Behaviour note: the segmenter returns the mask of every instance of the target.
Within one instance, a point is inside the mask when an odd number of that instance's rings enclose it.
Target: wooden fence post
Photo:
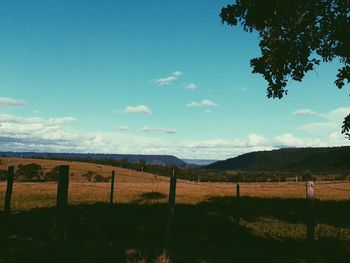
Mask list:
[[[314,237],[314,228],[315,224],[314,205],[315,198],[314,189],[314,182],[312,181],[307,181],[306,184],[306,196],[307,200],[306,201],[307,205],[306,206],[307,236],[308,252],[307,251],[308,258],[308,262],[314,262],[314,251],[313,247]]]
[[[173,221],[174,217],[175,209],[176,186],[176,175],[174,169],[170,178],[169,198],[168,209],[168,214],[166,230],[165,237],[164,254],[168,256],[169,254],[168,252],[171,238]]]
[[[110,199],[110,207],[112,207],[114,202],[114,196],[113,198],[114,192],[114,184],[115,176],[115,172],[113,169],[112,173],[111,182]]]
[[[56,206],[59,211],[63,211],[67,206],[68,195],[69,175],[69,166],[67,165],[62,165],[60,166],[59,167],[59,175],[57,193],[57,201]]]
[[[11,212],[11,200],[13,187],[14,177],[14,166],[10,166],[8,167],[7,178],[7,185],[5,197],[4,212],[6,216],[10,216]]]
[[[307,238],[308,242],[313,242],[314,238],[314,223],[315,225],[314,218],[314,202],[315,198],[314,191],[314,182],[311,181],[307,181],[306,186],[307,209]]]
[[[237,208],[236,221],[238,225],[240,221],[240,184],[238,184],[240,183],[236,184],[236,197],[237,204],[236,206]]]
[[[69,174],[69,165],[61,165],[58,170],[59,172],[58,184],[57,193],[57,197],[56,210],[57,210],[55,219],[53,233],[53,237],[54,241],[61,244],[66,242],[67,236],[67,227],[66,210],[68,202],[68,196]]]

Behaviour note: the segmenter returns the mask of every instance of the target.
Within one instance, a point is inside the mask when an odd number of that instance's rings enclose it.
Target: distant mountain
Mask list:
[[[242,155],[222,161],[216,162],[207,166],[206,169],[223,171],[228,170],[257,171],[275,171],[296,172],[301,171],[322,172],[344,172],[342,171],[350,172],[350,146],[344,147],[305,148],[286,148],[277,150],[253,152]]]
[[[171,165],[175,165],[181,167],[187,166],[187,163],[176,157],[171,155],[144,155],[122,154],[107,154],[85,153],[52,153],[44,152],[40,153],[36,152],[0,152],[0,156],[12,157],[23,158],[32,158],[63,159],[73,159],[77,160],[90,159],[96,160],[107,159],[112,159],[117,160],[128,159],[129,162],[133,163],[137,163],[143,160],[150,164]]]
[[[181,159],[188,164],[192,165],[196,165],[201,166],[208,165],[216,162],[219,160],[215,160],[199,159]]]

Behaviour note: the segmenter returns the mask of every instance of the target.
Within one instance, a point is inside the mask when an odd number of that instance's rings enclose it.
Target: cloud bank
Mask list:
[[[67,116],[56,118],[24,117],[6,114],[0,114],[0,147],[2,151],[38,151],[61,152],[85,152],[108,153],[155,154],[171,154],[182,158],[225,159],[253,151],[268,150],[286,147],[318,147],[350,145],[350,141],[346,139],[340,132],[340,125],[325,129],[322,136],[314,135],[301,137],[289,132],[274,135],[269,138],[258,132],[248,134],[244,137],[236,138],[214,138],[199,140],[180,140],[175,136],[160,138],[156,137],[157,133],[174,134],[178,133],[178,129],[144,126],[141,130],[141,134],[133,134],[128,131],[128,126],[121,126],[114,132],[86,132],[73,129],[77,119],[72,116]],[[324,123],[339,123],[350,108],[339,108],[323,114]]]

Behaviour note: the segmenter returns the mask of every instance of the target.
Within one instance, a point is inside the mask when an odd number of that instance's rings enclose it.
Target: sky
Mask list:
[[[249,60],[260,55],[258,34],[244,32],[241,27],[231,27],[222,23],[219,16],[221,8],[234,1],[160,0],[130,0],[126,1],[90,0],[0,1],[0,151],[29,151],[151,154],[170,154],[181,158],[204,159],[226,159],[246,152],[275,149],[283,147],[312,147],[350,145],[350,141],[341,134],[341,123],[350,110],[348,86],[340,90],[335,87],[334,82],[340,64],[336,61],[318,66],[315,71],[308,73],[302,82],[288,82],[289,95],[280,100],[266,98],[267,83],[261,75],[253,74]]]

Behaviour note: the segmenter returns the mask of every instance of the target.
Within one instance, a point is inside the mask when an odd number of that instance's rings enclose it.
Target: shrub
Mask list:
[[[88,171],[84,174],[82,175],[84,179],[85,178],[87,181],[91,182],[93,177],[95,174],[95,173],[89,170],[90,171]]]
[[[46,172],[44,176],[44,180],[49,181],[54,181],[58,180],[59,172],[59,166],[57,166],[55,167],[48,172]]]
[[[18,165],[15,175],[17,179],[18,178],[29,181],[33,181],[42,180],[43,170],[43,169],[40,165],[35,163],[30,163],[32,164],[22,165],[23,164]]]
[[[109,178],[107,177],[105,177],[99,174],[96,174],[94,177],[94,181],[97,182],[108,182],[109,180]]]
[[[0,170],[0,181],[6,181],[7,179],[7,170]]]

